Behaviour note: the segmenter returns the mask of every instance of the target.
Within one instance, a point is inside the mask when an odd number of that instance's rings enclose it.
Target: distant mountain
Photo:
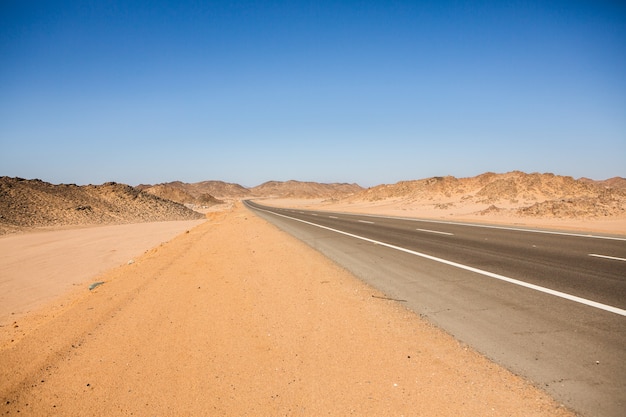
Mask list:
[[[187,190],[196,197],[203,194],[208,194],[220,199],[225,198],[243,198],[250,195],[250,190],[238,184],[212,180],[210,181],[205,181],[189,184],[187,186]]]
[[[183,189],[177,188],[170,185],[164,184],[158,184],[158,185],[147,187],[142,190],[142,192],[148,193],[156,196],[183,204],[194,204],[196,200],[194,197]]]
[[[288,198],[300,198],[309,199],[314,198],[337,199],[341,199],[362,191],[364,189],[357,184],[335,183],[328,184],[313,182],[303,182],[291,180],[285,182],[273,181],[269,181],[250,189],[253,195],[259,197]]]
[[[191,210],[181,204],[146,193],[128,185],[111,182],[100,185],[79,186],[72,184],[54,185],[37,179],[29,180],[18,178],[0,177],[0,234],[36,227],[71,225],[89,225],[119,223],[131,223],[157,221],[202,219],[204,215]]]
[[[328,184],[313,182],[303,182],[293,180],[285,182],[275,181],[269,181],[255,187],[249,188],[236,184],[219,181],[206,181],[194,183],[185,183],[178,181],[154,185],[141,185],[137,187],[143,191],[184,203],[193,203],[203,196],[222,200],[229,199],[255,198],[304,198],[308,199],[319,198],[342,198],[364,190],[359,185],[355,184],[336,183]]]
[[[152,186],[142,186],[142,191],[156,196],[183,204],[194,206],[207,207],[224,203],[224,202],[207,193],[203,193],[199,187],[194,187],[194,184],[187,184],[180,182],[171,182],[173,183],[159,184]]]
[[[250,190],[238,184],[224,182],[222,181],[205,181],[194,183],[184,183],[179,181],[172,182],[154,185],[140,185],[136,187],[142,190],[148,190],[154,187],[159,187],[163,189],[175,190],[179,190],[187,194],[186,195],[180,194],[178,198],[189,198],[190,195],[193,200],[198,200],[213,201],[210,199],[235,199],[247,197],[251,194]],[[158,188],[154,191],[157,192]]]
[[[365,189],[356,184],[289,181],[269,181],[251,188],[221,181],[205,181],[189,184],[178,181],[154,185],[142,185],[135,187],[111,182],[100,185],[79,186],[71,184],[54,185],[40,180],[27,180],[19,178],[0,177],[0,234],[38,227],[69,225],[87,225],[204,218],[202,214],[189,210],[184,204],[205,207],[243,198],[279,198],[312,199],[371,204],[388,201],[399,202],[403,206],[419,205],[443,209],[447,207],[468,207],[480,214],[500,213],[505,212],[519,216],[573,218],[605,218],[626,215],[626,179],[619,177],[598,181],[582,178],[578,180],[549,173],[526,173],[514,171],[505,174],[487,173],[468,178],[437,177],[380,185]]]
[[[584,178],[580,178],[580,181],[593,184],[611,188],[624,189],[626,190],[626,178],[618,177],[614,177],[609,179],[603,180],[598,181],[582,177]]]

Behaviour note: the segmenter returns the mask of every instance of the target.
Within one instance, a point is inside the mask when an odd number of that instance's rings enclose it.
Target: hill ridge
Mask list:
[[[337,202],[351,204],[379,204],[387,202],[406,207],[430,207],[442,211],[461,207],[480,215],[507,214],[524,217],[586,219],[626,217],[626,179],[618,177],[597,181],[586,178],[576,179],[551,173],[525,173],[517,170],[505,173],[487,172],[473,177],[459,178],[452,176],[439,176],[415,180],[400,181],[394,184],[383,184],[365,189],[357,184],[341,183],[320,183],[308,181],[267,181],[255,187],[246,188],[238,184],[212,180],[190,183],[175,181],[153,185],[139,185],[135,187],[114,182],[107,182],[101,185],[52,184],[38,179],[29,180],[21,178],[0,177],[0,234],[40,227],[120,223],[203,218],[201,214],[184,206],[206,208],[229,201],[247,198],[302,199],[318,199],[328,203]]]
[[[101,185],[87,185],[63,184],[55,185],[38,179],[30,180],[0,176],[0,234],[8,233],[41,227],[76,225],[89,225],[199,219],[204,218],[203,214],[193,211],[181,204],[155,196],[128,185],[114,182],[108,182]]]
[[[529,174],[519,171],[512,171],[502,174],[489,172],[472,177],[458,178],[452,176],[427,178],[419,180],[403,181],[393,184],[385,184],[373,187],[351,197],[346,201],[353,202],[378,202],[386,200],[394,200],[403,204],[431,204],[443,209],[452,205],[469,204],[486,205],[481,214],[508,211],[521,216],[583,218],[591,218],[626,215],[626,188],[622,188],[626,180],[619,177],[603,181],[584,180],[550,173],[533,173]]]

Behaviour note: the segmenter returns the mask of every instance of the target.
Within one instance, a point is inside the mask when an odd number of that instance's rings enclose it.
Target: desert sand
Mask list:
[[[232,210],[208,215],[209,220],[138,256],[124,253],[122,264],[93,276],[83,272],[79,281],[69,280],[74,289],[0,327],[0,415],[108,416],[113,415],[164,416],[187,415],[270,416],[280,415],[471,416],[572,416],[570,412],[528,382],[498,366],[401,306],[362,282],[303,243],[282,232],[237,204]],[[47,272],[56,268],[70,274],[77,265],[51,261],[29,271],[30,279],[45,281]],[[10,263],[2,259],[3,275],[9,270],[19,271],[28,261]],[[94,241],[100,253],[107,253],[112,242]],[[89,291],[88,286],[96,281],[104,283]],[[82,229],[83,237],[89,242],[89,229]],[[122,231],[117,235],[122,241],[127,237]]]
[[[109,269],[128,262],[133,262],[134,257],[142,254],[148,249],[173,238],[183,232],[203,222],[205,220],[191,220],[113,225],[85,228],[77,227],[4,236],[0,236],[0,325],[6,325],[13,317],[22,315],[70,291]]]

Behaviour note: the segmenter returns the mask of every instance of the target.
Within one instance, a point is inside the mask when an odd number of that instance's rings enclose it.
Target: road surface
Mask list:
[[[317,249],[371,285],[379,289],[498,363],[534,382],[568,407],[586,416],[622,416],[626,406],[626,237],[605,236],[388,217],[272,208],[246,201],[248,208]]]

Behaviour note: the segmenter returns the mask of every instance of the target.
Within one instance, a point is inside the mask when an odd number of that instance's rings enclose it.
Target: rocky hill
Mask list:
[[[581,181],[610,188],[626,189],[626,178],[618,177],[614,177],[609,179],[600,181],[593,180],[588,178],[580,178],[580,182]]]
[[[252,194],[250,190],[238,184],[224,182],[222,181],[205,181],[193,183],[186,183],[179,181],[172,182],[155,185],[139,185],[137,188],[144,191],[148,191],[152,188],[157,187],[179,190],[190,196],[195,200],[202,199],[209,201],[214,198],[219,200],[226,199],[236,199],[248,197]],[[184,196],[180,194],[181,199]]]
[[[304,198],[302,199],[313,198],[338,199],[345,198],[363,191],[363,188],[356,184],[336,183],[327,184],[314,182],[303,182],[291,180],[285,182],[273,181],[269,181],[250,189],[253,196],[271,198]]]
[[[158,221],[202,219],[204,215],[191,210],[181,204],[146,193],[128,185],[111,182],[100,185],[79,186],[71,184],[54,185],[40,180],[27,180],[19,178],[0,177],[0,234],[40,227],[68,225],[88,225]]]
[[[203,198],[207,201],[218,203],[222,200],[227,200],[249,198],[282,198],[315,199],[319,198],[330,199],[341,199],[359,192],[363,191],[363,188],[356,184],[334,183],[328,184],[313,182],[304,182],[291,180],[286,182],[278,181],[269,181],[255,187],[249,188],[236,184],[219,181],[206,181],[194,183],[185,183],[178,181],[155,185],[140,185],[136,188],[156,195],[186,204],[198,204],[198,200]]]
[[[452,209],[463,213],[484,215],[503,214],[523,217],[589,219],[626,217],[626,179],[618,177],[603,181],[594,181],[550,174],[526,173],[514,171],[503,174],[487,173],[470,178],[438,177],[381,185],[366,189],[354,184],[335,183],[323,184],[312,182],[288,181],[284,182],[270,181],[251,188],[220,181],[206,181],[190,184],[178,181],[162,184],[132,187],[124,184],[110,183],[83,186],[71,185],[55,185],[39,180],[26,180],[18,178],[0,177],[0,235],[30,228],[68,225],[88,225],[202,218],[204,216],[184,206],[206,207],[241,198],[323,199],[327,202],[368,205],[393,203],[404,209],[428,208],[441,212]]]
[[[451,206],[466,205],[482,206],[482,214],[506,211],[522,216],[574,218],[591,218],[626,215],[626,189],[622,188],[622,177],[604,181],[576,180],[571,177],[536,173],[528,174],[516,171],[504,174],[486,173],[475,177],[465,178],[458,178],[450,176],[399,182],[395,184],[372,187],[349,198],[348,201],[365,201],[374,202],[392,199],[407,204],[430,204],[435,207],[444,209]]]
[[[207,193],[202,193],[201,190],[196,190],[188,186],[193,185],[180,182],[173,183],[161,184],[151,186],[145,186],[142,191],[159,197],[165,199],[173,201],[190,206],[195,207],[195,206],[205,208],[224,203],[223,201],[218,199]]]

